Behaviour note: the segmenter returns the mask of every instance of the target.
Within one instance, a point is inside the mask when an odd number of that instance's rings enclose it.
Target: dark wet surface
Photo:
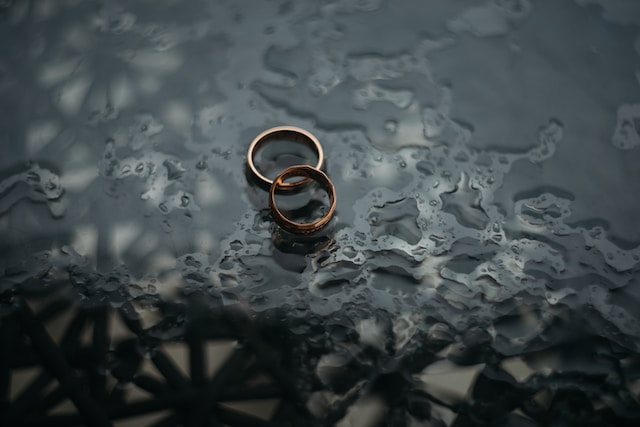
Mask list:
[[[504,425],[635,425],[640,417],[640,4],[634,0],[340,1],[4,1],[0,1],[0,280],[2,420],[12,425],[303,425],[375,426]],[[336,219],[318,235],[300,237],[278,230],[269,215],[267,193],[246,178],[245,153],[256,134],[275,125],[295,125],[311,131],[324,146],[327,172],[337,189]],[[295,146],[287,157],[285,143],[260,157],[271,177],[297,157],[314,157]],[[220,342],[235,343],[223,370],[206,372],[214,357],[203,349]],[[272,401],[271,409],[258,418],[224,405],[229,401]],[[300,219],[322,211],[322,197],[301,209],[309,194],[287,202]]]

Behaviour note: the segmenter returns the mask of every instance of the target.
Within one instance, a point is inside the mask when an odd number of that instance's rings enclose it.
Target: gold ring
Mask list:
[[[336,206],[336,193],[334,185],[327,175],[319,169],[306,165],[296,165],[288,168],[281,172],[274,180],[270,188],[269,197],[269,205],[272,216],[277,224],[283,229],[294,234],[309,234],[320,230],[326,226],[330,221],[334,213]],[[306,178],[305,181],[313,180],[319,183],[322,188],[327,192],[330,200],[330,205],[328,211],[319,219],[310,223],[298,223],[286,218],[278,208],[275,201],[275,193],[285,184],[284,180],[295,176],[301,176]]]
[[[304,144],[312,148],[317,155],[318,159],[315,169],[321,169],[324,162],[324,155],[323,150],[318,139],[309,132],[303,129],[292,126],[279,126],[264,131],[254,138],[248,150],[247,158],[247,162],[249,169],[260,185],[266,188],[271,188],[274,182],[263,175],[256,166],[254,161],[254,157],[258,150],[263,146],[274,139],[280,137],[285,137],[290,140]],[[282,182],[278,187],[278,191],[287,191],[302,187],[309,183],[309,179],[306,178],[295,182],[289,183]]]

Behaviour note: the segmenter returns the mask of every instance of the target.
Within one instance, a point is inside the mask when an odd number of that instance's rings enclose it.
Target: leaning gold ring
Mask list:
[[[260,185],[266,188],[271,188],[274,182],[263,175],[256,166],[254,157],[259,149],[271,141],[278,138],[283,138],[309,146],[316,154],[318,159],[315,169],[321,169],[324,162],[324,155],[323,150],[318,139],[309,132],[303,129],[292,126],[279,126],[264,131],[254,138],[248,150],[247,158],[247,162],[249,169]],[[278,191],[287,191],[300,188],[308,184],[310,179],[306,178],[298,181],[289,183],[281,182],[278,187]]]
[[[282,171],[274,180],[270,188],[269,197],[269,205],[272,216],[277,224],[283,229],[294,234],[309,234],[320,230],[326,226],[330,221],[334,213],[336,206],[336,193],[334,185],[327,175],[319,169],[306,165],[296,165],[288,168]],[[304,177],[306,182],[312,180],[317,182],[328,194],[330,201],[330,205],[328,211],[319,219],[310,223],[299,223],[286,218],[279,209],[275,201],[275,195],[286,183],[283,181],[294,176],[300,176]]]

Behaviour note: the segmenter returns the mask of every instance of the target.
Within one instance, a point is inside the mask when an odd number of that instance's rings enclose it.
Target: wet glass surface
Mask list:
[[[342,426],[521,425],[633,425],[640,416],[640,2],[633,0],[513,0],[159,1],[0,0],[0,295],[3,416],[16,425],[105,425],[161,411],[163,425],[230,425],[338,425]],[[318,235],[299,238],[277,229],[269,215],[267,193],[246,177],[246,151],[253,138],[268,127],[295,125],[312,132],[324,146],[327,173],[337,190],[336,218]],[[196,368],[177,378],[162,353],[169,346],[187,344],[192,368],[202,361],[202,347],[221,340],[237,343],[243,356],[224,372],[266,371],[274,389],[256,391],[245,377],[223,380]],[[204,403],[222,401],[217,387],[238,400],[277,399],[276,409],[263,418],[245,418],[228,409],[207,410]],[[24,369],[42,366],[43,372],[21,392],[16,385]],[[154,389],[141,371],[142,360],[152,360],[160,374]],[[50,326],[65,311],[73,311],[77,327]],[[134,412],[139,387],[153,395],[152,403]],[[115,336],[109,319],[121,319],[129,336]],[[89,347],[91,364],[77,361]]]

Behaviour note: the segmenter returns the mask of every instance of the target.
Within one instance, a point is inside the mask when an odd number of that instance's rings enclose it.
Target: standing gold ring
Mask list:
[[[264,131],[254,138],[248,150],[247,158],[247,162],[249,169],[260,185],[266,188],[271,188],[274,182],[263,175],[256,166],[254,158],[258,150],[269,142],[277,138],[285,138],[289,140],[301,143],[308,146],[317,154],[318,160],[315,169],[321,169],[324,162],[324,155],[323,150],[318,139],[309,132],[303,129],[292,126],[279,126]],[[289,183],[283,182],[278,186],[278,191],[287,191],[303,187],[309,183],[309,179],[306,178],[298,181]]]
[[[283,229],[294,234],[309,234],[320,230],[326,226],[330,221],[334,213],[336,206],[336,193],[334,185],[327,175],[319,169],[306,165],[296,165],[288,168],[281,172],[274,180],[270,188],[269,197],[269,205],[272,216],[277,224]],[[289,219],[284,216],[277,206],[275,200],[275,194],[286,184],[283,180],[297,176],[303,176],[307,182],[311,180],[318,182],[323,189],[327,192],[330,200],[330,205],[328,211],[319,219],[310,223],[298,223]]]

